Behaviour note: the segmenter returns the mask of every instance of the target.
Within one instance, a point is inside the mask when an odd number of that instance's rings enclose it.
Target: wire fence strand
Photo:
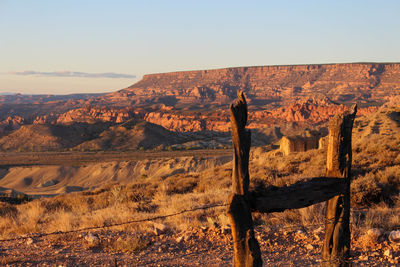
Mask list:
[[[183,214],[200,210],[206,210],[214,208],[227,207],[227,204],[211,204],[213,205],[208,205],[185,210],[169,214],[155,216],[143,219],[132,220],[119,223],[110,224],[106,225],[89,227],[65,231],[58,231],[46,233],[37,233],[29,235],[12,238],[4,239],[0,239],[0,242],[13,241],[21,240],[31,238],[36,238],[46,236],[57,235],[80,232],[92,230],[101,229],[119,226],[150,221],[172,217]]]
[[[145,222],[158,220],[176,216],[183,214],[200,210],[206,210],[215,208],[228,207],[228,204],[212,204],[194,208],[192,209],[188,209],[173,213],[163,215],[159,215],[142,219],[132,220],[127,221],[119,223],[110,224],[98,226],[88,227],[65,231],[57,231],[46,233],[36,233],[29,235],[20,236],[12,238],[4,239],[0,239],[0,242],[13,241],[22,240],[30,238],[38,238],[46,236],[55,235],[59,235],[80,232],[108,228],[126,225]],[[272,226],[272,228],[279,229],[289,229],[304,228],[320,226],[324,226],[331,223],[340,222],[334,218],[329,220],[325,219],[323,223],[301,224],[294,224],[287,226]],[[351,212],[361,212],[369,210],[371,208],[351,208]],[[398,210],[399,208],[393,208],[393,210]],[[396,229],[400,229],[400,226],[394,228]],[[350,221],[351,225],[355,222]],[[357,192],[367,191],[362,190]]]

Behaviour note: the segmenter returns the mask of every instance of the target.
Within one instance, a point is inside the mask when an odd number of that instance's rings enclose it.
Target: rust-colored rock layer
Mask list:
[[[373,112],[383,103],[397,103],[400,96],[400,63],[353,63],[346,64],[304,65],[244,67],[209,70],[177,72],[145,75],[142,80],[125,89],[104,95],[38,96],[15,95],[11,96],[0,96],[0,134],[17,129],[22,124],[69,124],[74,122],[89,123],[103,122],[122,123],[133,118],[142,119],[162,126],[169,130],[181,132],[208,130],[228,132],[230,127],[227,105],[236,97],[237,90],[244,91],[250,107],[248,128],[260,128],[283,123],[315,124],[328,121],[333,115],[343,112],[351,103],[357,103],[360,107],[358,114],[363,115]]]
[[[275,101],[292,101],[299,97],[308,97],[318,95],[326,96],[339,103],[346,103],[350,101],[357,101],[363,103],[384,102],[385,98],[399,91],[400,87],[400,63],[350,63],[343,64],[301,65],[279,66],[243,67],[208,70],[177,72],[145,75],[141,81],[125,89],[98,98],[99,102],[140,103],[151,100],[168,103],[209,103],[222,104],[229,103],[236,95],[237,90],[243,90],[250,102],[255,102],[259,104]]]

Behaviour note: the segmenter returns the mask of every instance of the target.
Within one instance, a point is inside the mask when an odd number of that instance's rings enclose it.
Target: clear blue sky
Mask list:
[[[118,90],[133,84],[144,74],[151,73],[239,66],[353,62],[400,62],[400,1],[381,0],[337,1],[278,0],[274,1],[196,0],[87,1],[59,0],[0,0],[0,92],[47,93],[105,92]],[[67,76],[59,75],[59,71],[69,71]],[[115,73],[105,78],[101,73]],[[119,74],[129,75],[120,78]],[[81,72],[77,75],[71,72]]]

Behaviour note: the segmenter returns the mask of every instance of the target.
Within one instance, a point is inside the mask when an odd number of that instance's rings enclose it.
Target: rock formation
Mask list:
[[[56,124],[66,124],[76,122],[94,123],[97,122],[106,122],[121,123],[126,121],[134,117],[138,114],[130,107],[123,108],[119,109],[115,108],[101,107],[86,106],[86,107],[71,110],[58,116],[56,120]]]
[[[309,131],[306,131],[305,134],[301,135],[293,136],[283,136],[280,142],[280,149],[283,153],[284,155],[288,155],[294,152],[303,152],[312,149],[317,149],[319,146],[319,140],[320,138],[318,133]]]
[[[293,101],[299,97],[309,97],[315,95],[327,96],[338,103],[359,102],[369,103],[373,101],[383,103],[385,97],[399,91],[400,87],[400,63],[350,63],[348,64],[331,64],[245,67],[165,73],[145,75],[141,81],[125,89],[96,98],[97,103],[116,103],[133,104],[155,102],[168,104],[185,103],[202,103],[225,104],[231,102],[235,96],[238,89],[243,90],[252,105],[265,104],[277,101]]]
[[[257,128],[265,128],[273,125],[290,122],[311,125],[326,122],[335,115],[346,110],[346,106],[333,103],[326,104],[322,104],[318,101],[314,99],[307,99],[297,101],[299,102],[290,103],[286,106],[277,108],[270,110],[257,110],[249,112],[249,117],[248,128],[252,129]],[[229,114],[224,110],[217,109],[213,113],[207,112],[202,113],[200,112],[190,114],[174,110],[166,111],[153,111],[144,114],[143,119],[149,122],[160,125],[169,130],[181,132],[190,131],[200,131],[205,130],[227,132],[230,130]],[[377,107],[369,107],[365,108],[361,108],[359,114],[364,115],[377,111]]]
[[[192,132],[206,130],[228,132],[230,128],[227,106],[235,96],[238,89],[245,92],[250,107],[248,128],[263,128],[282,123],[303,124],[308,125],[326,122],[333,116],[344,111],[349,104],[356,102],[361,105],[358,115],[364,115],[376,111],[376,107],[387,101],[395,104],[400,94],[400,63],[356,63],[350,64],[301,65],[281,66],[240,67],[210,70],[177,72],[145,75],[142,80],[125,89],[104,95],[81,95],[59,96],[43,95],[27,96],[18,94],[14,95],[0,96],[0,133],[4,133],[6,129],[16,130],[20,124],[68,124],[76,122],[93,124],[98,122],[123,123],[133,118],[142,119],[162,126],[171,131],[180,132]],[[15,118],[21,118],[18,122]]]
[[[18,130],[25,121],[24,118],[23,118],[19,116],[11,116],[2,121],[0,121],[0,134],[2,134],[8,131]]]

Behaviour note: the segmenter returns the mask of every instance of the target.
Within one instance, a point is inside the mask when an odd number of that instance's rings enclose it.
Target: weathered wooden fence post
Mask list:
[[[326,210],[326,220],[325,227],[326,227],[322,254],[323,266],[349,266],[348,260],[350,252],[350,230],[349,226],[350,214],[350,177],[352,158],[352,147],[351,143],[352,129],[357,109],[355,104],[351,111],[347,113],[339,115],[332,119],[329,125],[328,144],[327,152],[326,175],[328,177],[342,178],[346,180],[346,185],[343,193],[334,197],[327,201]]]
[[[311,178],[306,181],[301,181],[289,186],[261,188],[249,192],[249,154],[251,142],[251,136],[250,131],[245,129],[247,121],[247,105],[243,92],[238,92],[238,98],[230,107],[232,140],[234,151],[234,157],[232,175],[232,183],[233,193],[229,201],[228,216],[231,222],[234,245],[234,251],[233,266],[262,266],[260,247],[255,237],[251,212],[257,211],[262,213],[281,212],[287,209],[296,209],[306,207],[327,200],[326,217],[326,230],[322,253],[323,265],[334,266],[349,266],[350,238],[349,222],[350,218],[350,177],[352,157],[351,137],[353,124],[358,106],[354,105],[351,111],[337,116],[331,120],[329,127],[326,172],[326,177],[317,177]]]
[[[238,99],[230,106],[231,120],[231,130],[234,153],[234,157],[232,175],[232,180],[233,194],[230,199],[228,210],[228,216],[231,223],[234,246],[234,253],[233,266],[262,266],[261,254],[259,245],[254,235],[253,221],[252,219],[248,196],[249,182],[249,172],[248,168],[249,160],[249,154],[251,142],[251,135],[250,131],[245,129],[247,121],[247,104],[243,92],[238,92]]]

